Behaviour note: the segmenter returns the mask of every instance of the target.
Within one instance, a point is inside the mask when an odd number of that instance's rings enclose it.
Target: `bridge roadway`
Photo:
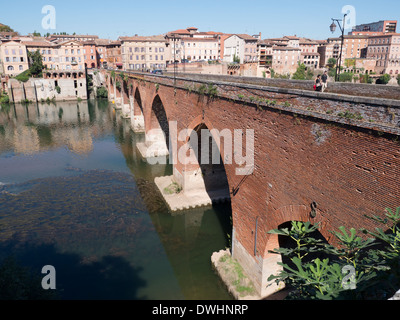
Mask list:
[[[321,233],[328,242],[335,243],[330,230],[337,230],[340,226],[371,229],[377,226],[363,215],[384,215],[384,208],[395,208],[399,206],[400,187],[398,183],[400,176],[400,87],[347,84],[330,84],[327,94],[304,89],[310,84],[287,80],[273,83],[274,79],[260,79],[269,85],[242,83],[243,78],[203,75],[166,76],[129,72],[112,72],[101,70],[101,79],[109,91],[109,97],[130,121],[132,130],[145,133],[145,142],[137,147],[148,161],[169,156],[174,160],[172,177],[156,178],[160,192],[169,205],[182,201],[182,197],[190,198],[200,190],[212,200],[213,192],[222,190],[228,193],[232,211],[233,231],[231,252],[255,285],[261,298],[270,294],[279,288],[268,285],[267,277],[279,270],[277,263],[282,257],[268,252],[280,245],[280,238],[267,232],[289,221],[309,221],[314,224],[319,223]],[[223,165],[205,166],[200,162],[183,163],[176,158],[176,151],[193,143],[192,135],[179,141],[176,134],[185,129],[196,132],[208,128],[214,141],[219,141],[221,132],[226,129],[230,132],[242,130],[242,144],[237,153],[243,155],[242,161],[226,161],[235,157],[224,148],[224,143],[217,144]],[[247,130],[254,130],[254,147],[247,139]],[[253,169],[249,175],[237,175],[238,169]],[[251,155],[254,161],[249,164],[246,155]]]

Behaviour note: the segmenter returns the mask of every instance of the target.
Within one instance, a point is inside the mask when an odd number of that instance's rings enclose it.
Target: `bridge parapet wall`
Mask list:
[[[216,78],[233,79],[225,76],[195,75],[193,79],[189,79],[187,74],[184,79],[180,77],[175,78],[168,76],[156,76],[148,74],[131,74],[141,81],[149,81],[159,85],[172,86],[179,89],[183,89],[190,93],[196,92],[202,95],[208,95],[209,86],[214,86],[216,90],[214,96],[240,102],[245,107],[254,106],[258,108],[269,108],[315,118],[344,125],[350,125],[380,132],[400,134],[400,99],[400,87],[396,87],[377,85],[347,84],[353,87],[358,87],[358,95],[350,95],[327,92],[321,93],[308,90],[294,89],[289,86],[308,81],[292,81],[276,79],[286,87],[275,86],[271,87],[249,84],[220,81],[215,81]],[[371,88],[379,88],[381,94],[388,92],[389,97],[394,97],[397,99],[374,97],[367,97],[371,92]],[[345,88],[345,85],[334,83],[339,88]],[[243,79],[240,77],[234,77],[234,81]]]

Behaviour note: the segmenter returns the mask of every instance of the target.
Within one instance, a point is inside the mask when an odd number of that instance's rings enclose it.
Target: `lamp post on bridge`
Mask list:
[[[330,30],[333,34],[335,31],[337,26],[336,26],[335,22],[337,22],[342,34],[341,37],[341,46],[339,58],[339,62],[336,67],[336,72],[335,81],[339,81],[340,70],[341,66],[342,55],[344,39],[344,31],[345,21],[347,14],[344,14],[343,20],[335,19],[332,18],[332,23],[330,26]],[[343,26],[341,26],[340,21],[343,21]]]

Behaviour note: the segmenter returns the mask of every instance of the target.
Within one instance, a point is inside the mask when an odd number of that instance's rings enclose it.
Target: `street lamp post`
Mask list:
[[[336,29],[336,25],[335,22],[337,22],[341,31],[342,35],[341,36],[341,46],[339,58],[339,62],[336,67],[336,74],[335,81],[339,81],[340,70],[341,66],[342,55],[344,39],[344,29],[345,21],[347,14],[344,14],[343,20],[335,19],[332,18],[332,24],[330,25],[330,29],[332,33],[334,33]],[[343,21],[343,27],[341,26],[340,21]]]

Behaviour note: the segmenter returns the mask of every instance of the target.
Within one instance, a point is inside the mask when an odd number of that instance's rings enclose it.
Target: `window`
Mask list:
[[[23,70],[23,66],[21,65],[19,65],[19,70],[22,71]]]
[[[6,68],[10,71],[13,71],[14,69],[14,67],[12,66],[8,66],[8,68]]]

